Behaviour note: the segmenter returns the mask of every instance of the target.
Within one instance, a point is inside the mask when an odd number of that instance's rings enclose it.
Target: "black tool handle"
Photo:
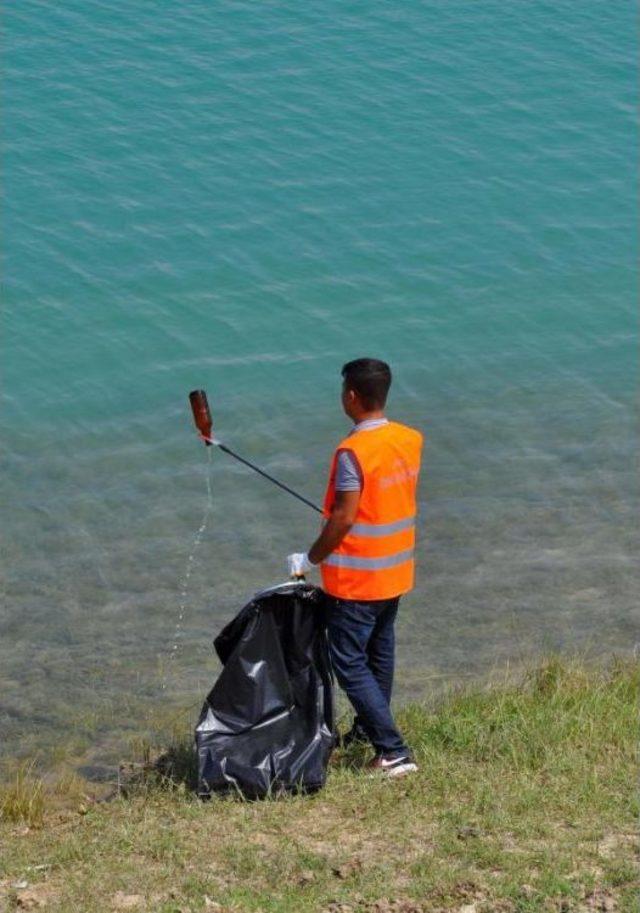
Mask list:
[[[215,441],[219,449],[223,451],[250,468],[276,485],[319,513],[323,513],[320,507],[315,504],[266,472],[259,467],[242,457],[223,444]]]

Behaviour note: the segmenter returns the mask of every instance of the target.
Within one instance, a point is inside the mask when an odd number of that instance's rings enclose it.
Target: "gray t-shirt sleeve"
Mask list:
[[[346,450],[342,450],[338,455],[335,480],[335,489],[338,491],[360,491],[362,487],[361,476],[361,471],[355,455],[350,451]]]

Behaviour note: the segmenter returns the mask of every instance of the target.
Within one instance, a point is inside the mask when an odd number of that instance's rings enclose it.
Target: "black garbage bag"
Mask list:
[[[198,760],[200,796],[207,797],[213,792],[237,791],[248,797],[257,798],[289,791],[316,791],[324,785],[328,761],[335,739],[333,692],[324,621],[324,594],[319,588],[303,583],[289,583],[260,593],[226,626],[213,643],[224,668],[204,704],[195,732]]]

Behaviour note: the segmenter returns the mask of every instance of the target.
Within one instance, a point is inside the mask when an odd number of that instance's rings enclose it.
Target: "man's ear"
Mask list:
[[[342,400],[343,409],[346,415],[353,419],[354,414],[357,409],[357,394],[352,389],[347,389],[343,391]]]

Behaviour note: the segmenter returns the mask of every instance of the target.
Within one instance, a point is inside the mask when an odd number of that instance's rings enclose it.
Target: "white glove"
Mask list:
[[[313,566],[310,562],[307,553],[294,553],[287,556],[287,563],[288,573],[290,577],[299,577],[310,571]]]

